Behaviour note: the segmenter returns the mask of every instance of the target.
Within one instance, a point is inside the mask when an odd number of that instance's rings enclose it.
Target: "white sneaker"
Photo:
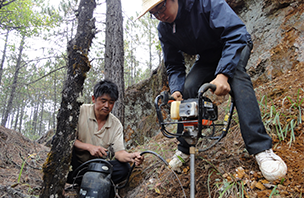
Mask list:
[[[170,168],[175,171],[180,172],[181,172],[181,166],[189,160],[190,156],[190,155],[185,154],[182,152],[178,150],[177,150],[173,157],[172,156],[172,160],[169,163]]]
[[[263,175],[268,181],[273,181],[282,178],[286,175],[287,171],[287,167],[285,163],[279,156],[274,153],[272,149],[270,149],[259,153],[256,155],[255,156],[256,160]]]

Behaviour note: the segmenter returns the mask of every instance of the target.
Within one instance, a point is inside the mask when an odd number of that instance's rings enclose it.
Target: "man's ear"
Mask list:
[[[92,97],[92,102],[95,103],[95,98],[93,94]]]

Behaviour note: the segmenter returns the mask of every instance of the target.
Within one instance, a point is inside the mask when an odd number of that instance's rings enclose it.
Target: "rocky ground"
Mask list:
[[[196,154],[196,170],[195,174],[196,184],[196,197],[247,197],[251,198],[264,197],[291,197],[295,198],[302,197],[304,185],[303,175],[304,171],[304,137],[303,114],[299,109],[304,110],[304,88],[303,83],[304,75],[303,66],[300,65],[294,69],[266,84],[258,85],[256,91],[261,107],[262,114],[269,133],[273,138],[273,149],[286,163],[288,167],[287,177],[280,181],[270,182],[263,178],[253,157],[249,155],[244,146],[236,121],[233,122],[228,135],[213,148],[205,152]],[[42,182],[42,165],[47,155],[49,148],[25,138],[19,133],[0,126],[0,197],[33,197],[39,194]],[[190,191],[189,187],[190,179],[189,163],[185,164],[181,173],[172,172],[160,159],[151,154],[147,154],[143,165],[134,169],[128,186],[119,192],[120,197],[178,197],[189,197]],[[168,162],[175,151],[177,143],[176,139],[168,139],[159,134],[151,139],[145,144],[133,149],[139,151],[150,150],[157,153]],[[288,126],[286,134],[277,133],[275,125],[278,115],[282,130]],[[67,191],[66,197],[75,197],[75,191]],[[295,126],[293,132],[290,126]],[[226,108],[224,103],[221,108]]]
[[[9,197],[29,197],[29,195],[35,195],[39,194],[41,188],[42,182],[42,166],[46,158],[49,148],[28,139],[23,136],[18,132],[0,126],[0,197],[6,198]]]
[[[195,174],[196,182],[196,193],[195,197],[248,197],[252,198],[263,197],[302,197],[304,185],[303,175],[304,171],[303,154],[304,134],[304,116],[300,109],[304,108],[304,87],[303,83],[304,75],[302,65],[298,65],[294,70],[266,84],[260,84],[256,90],[264,121],[269,133],[273,139],[273,150],[286,162],[288,169],[286,178],[273,182],[269,182],[262,176],[254,157],[249,155],[245,148],[237,123],[234,122],[227,136],[218,144],[213,148],[208,151],[196,154],[196,170]],[[182,173],[176,174],[170,170],[156,157],[150,155],[146,157],[145,163],[141,168],[137,170],[134,178],[134,182],[131,181],[130,188],[124,197],[189,197],[190,191],[189,187],[190,179],[189,162],[184,166]],[[174,139],[168,139],[159,134],[145,145],[139,147],[139,149],[156,151],[168,161],[173,154],[178,142]],[[276,115],[281,127],[281,131],[287,127],[287,131],[282,135],[276,131]],[[225,108],[226,104],[222,104],[220,108]],[[296,126],[292,132],[291,125]]]

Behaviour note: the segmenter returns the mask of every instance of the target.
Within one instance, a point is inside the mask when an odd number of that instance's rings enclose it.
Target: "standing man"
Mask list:
[[[246,67],[253,44],[244,24],[224,0],[143,0],[142,8],[142,12],[138,18],[148,12],[160,21],[158,27],[159,37],[163,52],[165,65],[167,69],[169,84],[172,95],[176,100],[180,100],[197,97],[197,93],[200,86],[205,83],[209,82],[217,86],[214,94],[221,96],[231,93],[234,98],[239,118],[241,133],[246,146],[247,151],[255,157],[262,173],[266,179],[271,181],[284,177],[287,171],[287,167],[283,160],[272,151],[272,140],[266,132],[265,128],[262,121],[259,108],[250,77],[246,72]],[[180,142],[178,149],[169,164],[173,169],[178,170],[182,164],[181,158],[186,162],[189,158],[189,146],[183,138],[177,138]],[[186,77],[183,53],[193,55],[197,55],[197,59]],[[176,133],[180,133],[184,130],[180,125]]]
[[[80,108],[77,130],[77,137],[74,146],[72,160],[72,169],[74,170],[86,161],[96,158],[103,158],[107,156],[108,147],[112,146],[115,156],[115,160],[108,161],[113,165],[112,181],[116,184],[126,179],[130,168],[129,162],[135,163],[136,165],[140,165],[144,159],[138,152],[132,153],[125,152],[123,133],[123,127],[121,123],[111,112],[116,100],[118,99],[118,87],[112,82],[105,80],[98,83],[94,86],[94,94],[92,97],[93,104],[83,104]],[[67,183],[73,184],[73,171],[71,171],[68,176]]]

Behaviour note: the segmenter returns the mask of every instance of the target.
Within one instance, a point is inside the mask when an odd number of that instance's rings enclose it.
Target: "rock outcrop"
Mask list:
[[[304,27],[303,23],[304,19],[304,5],[302,0],[248,0],[244,1],[240,0],[227,0],[228,3],[246,24],[248,32],[252,35],[254,46],[251,56],[247,66],[248,73],[251,75],[254,86],[256,87],[270,81],[291,70],[297,70],[297,68],[303,66],[304,60]],[[168,90],[167,81],[164,65],[160,65],[152,75],[150,79],[144,81],[127,89],[125,101],[125,133],[126,141],[128,146],[144,143],[146,137],[151,137],[159,132],[159,127],[156,116],[154,105],[154,98],[163,90]]]

